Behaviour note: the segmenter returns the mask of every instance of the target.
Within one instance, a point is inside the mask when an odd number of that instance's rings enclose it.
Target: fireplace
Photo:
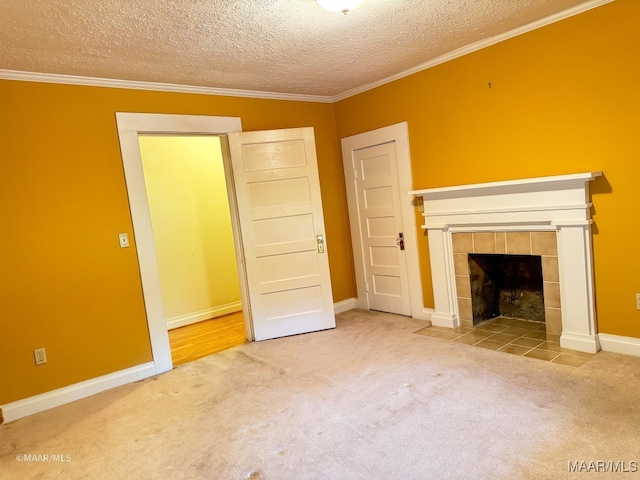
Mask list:
[[[499,265],[487,267],[494,270],[502,270],[510,260],[519,264],[507,268],[516,269],[520,276],[528,276],[537,286],[518,284],[509,279],[507,292],[527,291],[527,297],[535,296],[541,301],[543,312],[535,317],[514,314],[514,310],[505,312],[505,316],[513,316],[520,319],[545,322],[547,333],[562,334],[557,234],[555,232],[533,231],[497,232],[459,232],[450,234],[453,257],[453,265],[459,321],[460,326],[474,327],[477,323],[474,317],[472,278],[474,271],[469,258],[474,259],[483,258],[486,265],[486,257],[494,256]],[[499,283],[504,279],[498,278]]]
[[[424,223],[428,236],[435,307],[430,319],[434,325],[447,327],[472,326],[474,321],[469,258],[474,255],[539,256],[542,280],[544,319],[547,333],[559,333],[562,347],[594,353],[599,350],[594,303],[592,264],[590,203],[588,184],[602,172],[589,172],[578,174],[420,190],[409,192],[422,198]]]

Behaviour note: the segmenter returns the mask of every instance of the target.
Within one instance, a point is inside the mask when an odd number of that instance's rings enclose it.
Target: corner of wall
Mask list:
[[[349,298],[344,300],[334,303],[334,313],[337,314],[345,312],[352,309],[357,308],[357,299],[353,298]]]

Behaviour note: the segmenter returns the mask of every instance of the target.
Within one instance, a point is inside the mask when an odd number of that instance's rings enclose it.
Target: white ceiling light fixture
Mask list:
[[[362,4],[366,0],[316,0],[319,5],[323,8],[329,11],[334,12],[340,12],[346,15],[349,11],[353,10]]]

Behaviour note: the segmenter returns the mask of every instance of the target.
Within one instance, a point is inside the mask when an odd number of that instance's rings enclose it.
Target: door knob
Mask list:
[[[404,241],[404,236],[403,232],[400,232],[397,237],[396,240],[397,243],[400,248],[400,250],[405,250]]]
[[[323,235],[318,235],[316,236],[317,242],[317,249],[318,253],[324,253],[325,248],[324,243]]]

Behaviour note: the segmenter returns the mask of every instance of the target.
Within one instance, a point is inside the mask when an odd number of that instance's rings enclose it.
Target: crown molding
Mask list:
[[[135,81],[57,74],[8,70],[0,69],[0,79],[9,80],[48,83],[87,86],[169,92],[208,95],[280,100],[322,103],[333,103],[331,96],[308,95],[233,89],[150,82]]]
[[[334,96],[331,98],[333,103],[337,102],[378,87],[433,67],[515,37],[585,12],[616,0],[589,0],[579,5],[509,31],[489,38],[478,41],[447,53],[400,73],[387,77],[381,80],[363,85]]]
[[[208,95],[308,102],[319,103],[334,103],[425,70],[523,34],[557,22],[609,3],[616,0],[589,0],[581,4],[558,13],[498,35],[478,41],[435,58],[412,68],[378,81],[366,84],[333,96],[295,94],[209,87],[150,82],[135,81],[56,74],[9,70],[0,69],[0,79],[22,81],[101,87],[156,91]]]

